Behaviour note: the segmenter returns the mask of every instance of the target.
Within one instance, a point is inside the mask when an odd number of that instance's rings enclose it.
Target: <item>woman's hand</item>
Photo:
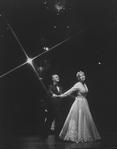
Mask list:
[[[54,98],[58,96],[59,95],[53,94],[52,97]]]
[[[63,97],[62,94],[60,95],[53,94],[52,97],[54,98],[58,97],[56,98],[62,98]]]

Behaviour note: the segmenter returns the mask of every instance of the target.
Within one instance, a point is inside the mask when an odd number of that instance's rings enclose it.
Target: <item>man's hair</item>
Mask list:
[[[52,77],[52,81],[54,77],[54,76],[58,76],[59,77],[57,74],[53,74]]]

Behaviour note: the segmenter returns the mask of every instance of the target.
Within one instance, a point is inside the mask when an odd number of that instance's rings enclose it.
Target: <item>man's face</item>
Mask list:
[[[59,80],[60,80],[58,75],[53,75],[52,80],[55,82],[59,82]]]

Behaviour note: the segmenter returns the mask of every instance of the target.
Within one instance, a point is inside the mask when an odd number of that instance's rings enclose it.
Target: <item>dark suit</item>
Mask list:
[[[49,95],[50,97],[48,103],[48,110],[47,121],[45,123],[45,129],[44,133],[45,131],[45,136],[47,137],[49,133],[49,131],[51,127],[53,121],[55,118],[55,133],[56,137],[58,137],[61,129],[62,127],[62,99],[60,98],[53,98],[52,95],[53,94],[59,95],[63,93],[63,89],[62,87],[58,85],[59,89],[59,92],[57,89],[56,85],[53,84],[49,86]]]

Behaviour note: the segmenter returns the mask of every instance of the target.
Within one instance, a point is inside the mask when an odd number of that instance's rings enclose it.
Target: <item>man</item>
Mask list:
[[[59,135],[60,131],[62,128],[62,102],[61,98],[56,98],[56,95],[59,95],[63,93],[63,89],[59,84],[60,79],[58,75],[57,74],[53,74],[55,75],[52,75],[52,82],[54,82],[50,85],[49,86],[49,94],[48,109],[47,119],[45,123],[43,134],[42,138],[39,140],[41,141],[46,138],[48,137],[51,126],[53,121],[55,120],[55,139],[57,140],[59,139]]]

